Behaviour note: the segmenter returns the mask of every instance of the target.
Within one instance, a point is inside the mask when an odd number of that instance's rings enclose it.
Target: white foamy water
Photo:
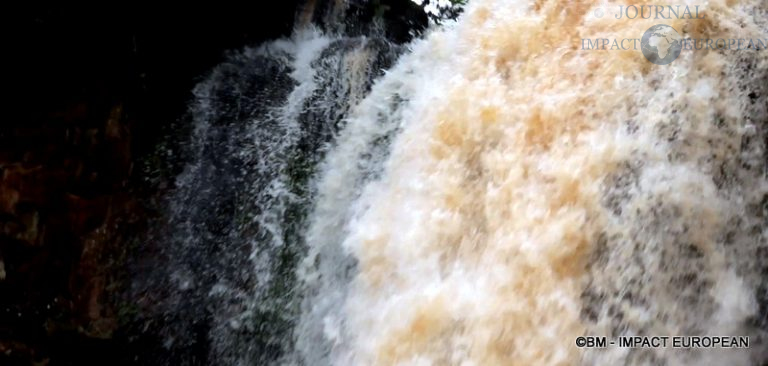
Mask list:
[[[306,295],[295,334],[296,351],[288,363],[350,365],[759,365],[766,360],[765,272],[768,267],[766,153],[768,54],[764,51],[686,51],[669,66],[654,66],[638,51],[581,51],[581,38],[638,38],[658,20],[595,18],[594,9],[615,4],[559,1],[472,1],[459,23],[429,34],[375,84],[369,96],[354,109],[320,170],[317,197],[306,237],[309,252],[298,273]],[[698,6],[707,19],[663,21],[689,38],[768,38],[765,1],[709,1]],[[610,336],[751,336],[751,349],[723,350],[632,349],[611,347],[602,350],[578,349],[573,341],[581,335]]]
[[[142,320],[147,329],[153,328],[166,351],[150,362],[161,364],[184,364],[237,365],[274,364],[294,348],[292,333],[300,313],[301,292],[297,285],[296,266],[307,252],[305,243],[307,216],[317,195],[312,179],[333,138],[345,124],[344,118],[352,106],[357,105],[369,91],[373,80],[385,70],[403,49],[379,37],[352,37],[326,33],[307,25],[288,38],[232,52],[195,89],[188,113],[191,130],[178,147],[172,142],[158,154],[181,168],[166,199],[160,204],[164,217],[156,222],[148,236],[153,252],[141,260],[145,274],[135,281],[133,293],[142,308]],[[335,298],[333,294],[325,293],[323,298]]]

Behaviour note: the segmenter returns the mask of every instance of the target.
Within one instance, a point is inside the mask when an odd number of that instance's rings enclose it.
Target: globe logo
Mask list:
[[[643,35],[641,41],[641,47],[643,55],[651,62],[658,65],[666,65],[672,62],[679,57],[682,49],[682,38],[674,28],[664,24],[657,24],[648,29]]]

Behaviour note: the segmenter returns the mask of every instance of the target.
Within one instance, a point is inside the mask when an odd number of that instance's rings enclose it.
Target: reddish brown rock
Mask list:
[[[85,339],[106,340],[111,338],[118,326],[116,306],[120,272],[125,256],[130,225],[140,216],[136,211],[140,207],[125,189],[130,178],[133,158],[131,151],[131,131],[121,102],[102,110],[100,123],[89,122],[98,111],[98,107],[88,103],[77,103],[51,115],[49,124],[37,128],[19,127],[11,131],[15,143],[2,144],[6,148],[0,155],[0,351],[15,353],[10,359],[46,361],[46,338],[72,338],[74,334]]]

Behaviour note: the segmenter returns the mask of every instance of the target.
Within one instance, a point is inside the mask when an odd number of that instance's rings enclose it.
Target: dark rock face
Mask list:
[[[160,109],[167,109],[172,102],[186,102],[198,77],[223,59],[223,51],[285,36],[291,32],[297,1],[288,1],[271,5],[268,10],[254,4],[212,8],[201,5],[188,4],[180,8],[166,9],[126,3],[108,6],[76,6],[54,5],[43,7],[29,6],[20,10],[3,24],[14,31],[3,44],[9,48],[11,57],[6,57],[13,65],[11,76],[12,86],[18,100],[11,108],[25,118],[45,118],[44,111],[70,106],[77,100],[106,101],[131,97],[149,104],[143,107],[153,113]],[[20,125],[28,121],[16,120]]]
[[[66,359],[69,352],[55,339],[67,339],[77,344],[74,354],[91,344],[96,344],[112,337],[117,325],[117,313],[109,304],[114,303],[107,288],[117,282],[115,269],[128,246],[125,233],[136,227],[137,203],[127,188],[132,166],[131,128],[134,123],[126,118],[123,107],[118,104],[105,110],[81,104],[68,111],[50,116],[44,127],[3,127],[2,143],[3,150],[0,162],[0,252],[3,270],[0,276],[0,358],[3,364],[24,364],[30,360]],[[100,125],[87,123],[91,119],[103,121]],[[80,354],[77,359],[82,361],[85,355]]]
[[[428,27],[428,18],[423,9],[411,0],[377,0],[373,1],[350,1],[345,17],[349,19],[358,19],[353,24],[349,24],[349,30],[353,33],[366,34],[366,27],[372,27],[374,22],[379,22],[379,26],[383,27],[386,38],[398,43],[405,43],[410,41],[413,37],[421,34]]]
[[[411,0],[351,0],[344,2],[332,0],[310,0],[305,6],[306,11],[312,12],[312,22],[330,32],[342,33],[351,36],[357,36],[375,33],[378,29],[382,30],[385,38],[395,43],[407,43],[420,34],[427,28],[429,21],[427,15],[422,8]]]

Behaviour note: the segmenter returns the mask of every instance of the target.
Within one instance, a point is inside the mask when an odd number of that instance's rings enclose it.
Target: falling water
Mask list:
[[[768,192],[766,146],[768,135],[768,53],[762,50],[684,52],[670,66],[654,66],[638,51],[582,51],[581,38],[637,38],[657,20],[595,18],[594,9],[619,4],[552,1],[538,2],[473,0],[457,24],[447,25],[410,44],[408,52],[391,65],[402,49],[376,38],[328,36],[316,30],[298,31],[294,37],[234,55],[195,90],[193,151],[197,154],[180,176],[171,202],[173,243],[167,247],[167,279],[175,285],[157,311],[182,318],[213,317],[203,332],[211,359],[220,364],[369,365],[666,365],[759,365],[768,360],[768,224]],[[720,1],[698,4],[705,19],[664,21],[690,38],[768,38],[768,9],[763,1]],[[577,348],[573,340],[580,336],[750,336],[750,349]],[[194,344],[192,325],[170,322],[169,344]]]
[[[295,269],[305,252],[305,224],[316,190],[311,180],[333,137],[345,124],[347,111],[361,100],[372,84],[402,51],[402,47],[388,42],[380,37],[349,37],[326,35],[311,26],[290,38],[234,53],[194,90],[195,100],[188,113],[194,129],[187,147],[191,154],[166,204],[167,216],[151,239],[158,242],[157,258],[143,269],[151,273],[135,287],[148,318],[147,326],[159,326],[165,349],[169,350],[159,364],[190,364],[245,365],[273,363],[293,348],[292,330],[299,316],[301,293]],[[168,150],[166,158],[173,159],[173,150]]]

